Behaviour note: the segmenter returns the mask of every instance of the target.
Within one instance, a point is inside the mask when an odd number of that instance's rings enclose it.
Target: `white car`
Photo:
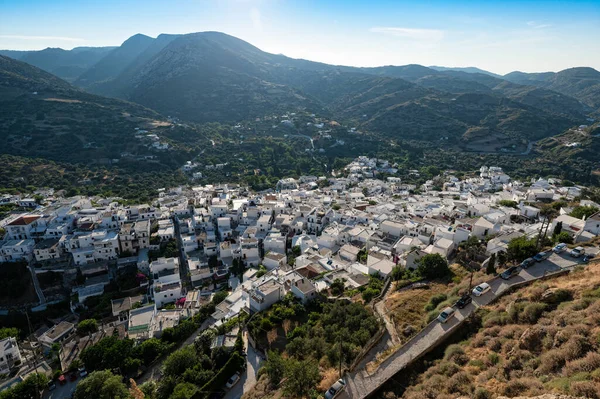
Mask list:
[[[576,247],[570,251],[570,256],[573,257],[578,258],[583,255],[585,254],[585,249],[582,247]]]
[[[332,399],[338,396],[342,391],[345,387],[345,383],[343,379],[340,379],[334,383],[325,394],[325,398],[328,399]]]
[[[558,254],[564,252],[567,248],[567,244],[563,243],[559,243],[553,248],[553,252]]]
[[[444,309],[437,318],[440,323],[446,323],[449,319],[453,317],[455,313],[455,309],[452,308],[452,307],[448,307]]]
[[[240,377],[239,373],[236,373],[227,381],[226,386],[229,389],[233,387],[240,379]]]
[[[475,287],[472,291],[473,295],[477,297],[481,296],[487,292],[491,290],[491,288],[489,284],[484,282]]]

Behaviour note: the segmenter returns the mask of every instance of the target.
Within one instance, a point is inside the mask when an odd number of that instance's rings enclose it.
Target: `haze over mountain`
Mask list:
[[[0,55],[3,55],[26,62],[42,69],[70,82],[74,81],[79,75],[93,66],[116,47],[77,47],[71,50],[65,50],[58,48],[48,48],[38,51],[26,51],[22,52],[1,50]]]
[[[159,35],[156,39],[138,33],[118,47],[107,51],[96,63],[78,75],[75,84],[95,94],[124,99],[184,120],[199,122],[236,122],[297,109],[352,121],[362,128],[398,138],[435,141],[451,139],[472,150],[492,151],[561,133],[568,127],[585,122],[590,113],[599,112],[600,73],[590,68],[574,68],[554,74],[533,74],[511,73],[504,78],[476,68],[449,68],[414,65],[361,68],[331,65],[267,53],[238,38],[217,32],[201,32],[182,35]],[[64,56],[44,65],[47,70],[65,70],[69,65]],[[14,54],[23,59],[42,59],[40,54]]]

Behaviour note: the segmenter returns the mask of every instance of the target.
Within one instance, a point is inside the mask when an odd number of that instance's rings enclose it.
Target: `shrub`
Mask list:
[[[565,351],[567,356],[567,360],[574,360],[583,356],[592,349],[592,345],[587,338],[581,335],[572,335],[569,339],[563,346],[563,350]]]
[[[465,353],[463,348],[456,344],[448,346],[445,352],[444,359],[448,361],[452,361],[459,365],[465,365],[469,360],[468,356]]]
[[[591,372],[595,370],[600,368],[600,353],[592,352],[588,352],[586,356],[582,358],[568,362],[565,368],[565,374],[570,376],[579,372]]]
[[[441,293],[435,295],[431,297],[428,303],[425,307],[425,312],[429,312],[436,309],[438,305],[447,299],[447,295],[443,293]]]
[[[491,365],[496,365],[500,362],[500,358],[498,353],[493,352],[488,355],[488,360]]]
[[[578,382],[573,382],[570,387],[571,394],[577,397],[584,397],[588,399],[600,399],[600,389],[597,383],[592,382],[588,381],[582,381]]]
[[[535,324],[541,316],[546,308],[546,305],[542,303],[531,303],[526,305],[522,313],[518,318],[522,321],[531,324]]]
[[[476,389],[473,396],[474,399],[491,399],[492,397],[491,393],[485,389],[480,387]]]
[[[483,360],[479,359],[476,359],[469,361],[469,365],[475,367],[476,367],[482,370],[486,369],[486,366]]]
[[[512,381],[508,381],[508,382],[504,388],[503,393],[506,396],[510,397],[514,397],[519,395],[527,391],[529,387],[528,386],[524,381],[518,380],[510,380]]]
[[[542,355],[540,359],[540,365],[538,371],[544,374],[554,373],[560,371],[566,362],[567,355],[564,350],[560,349],[555,349],[547,352]]]
[[[462,371],[455,374],[448,380],[447,385],[447,389],[449,393],[460,393],[466,395],[470,394],[472,390],[471,380],[467,373]]]

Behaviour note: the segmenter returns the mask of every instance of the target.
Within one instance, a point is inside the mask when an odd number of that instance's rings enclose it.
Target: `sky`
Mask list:
[[[0,0],[0,49],[36,50],[51,47],[71,48],[81,46],[117,46],[134,34],[141,33],[154,37],[161,33],[188,33],[204,31],[219,31],[238,37],[268,52],[339,65],[368,66],[417,64],[456,67],[473,66],[501,74],[516,70],[527,72],[557,71],[576,66],[589,66],[600,70],[600,0],[542,1],[518,0],[453,1],[399,0],[384,1],[322,0],[166,0],[121,1],[107,0]]]

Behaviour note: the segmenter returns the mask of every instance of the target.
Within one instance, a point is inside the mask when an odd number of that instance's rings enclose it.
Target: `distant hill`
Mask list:
[[[395,137],[429,141],[452,140],[453,144],[476,151],[520,151],[528,142],[560,133],[569,127],[583,123],[595,108],[594,70],[569,76],[559,72],[560,78],[542,75],[509,74],[507,79],[473,67],[465,68],[427,67],[420,65],[388,66],[364,68],[331,65],[267,53],[240,39],[218,32],[202,32],[182,35],[159,35],[156,39],[140,34],[132,36],[119,47],[108,52],[97,63],[81,74],[74,84],[96,94],[124,99],[184,120],[198,122],[236,122],[274,114],[305,110],[322,115],[353,121],[357,126]]]
[[[159,114],[140,105],[87,93],[72,86],[67,82],[49,73],[25,63],[0,55],[0,139],[3,144],[0,148],[0,153],[27,156],[36,156],[59,161],[90,163],[117,156],[122,151],[136,151],[138,145],[133,138],[134,128],[139,126],[164,124],[163,119]]]
[[[455,67],[433,66],[429,66],[429,68],[438,71],[444,72],[449,71],[453,71],[469,73],[477,73],[484,74],[498,78],[501,78],[502,76],[482,69],[475,67]]]
[[[65,50],[58,48],[47,48],[43,50],[35,51],[0,51],[0,54],[19,60],[26,62],[68,81],[74,81],[80,75],[95,64],[116,47],[79,47],[71,50]]]
[[[535,73],[511,72],[502,78],[512,82],[520,84],[531,85],[555,91],[572,97],[580,101],[590,107],[595,113],[600,113],[600,72],[592,68],[586,67],[578,67],[564,70],[556,73],[553,72]]]
[[[119,75],[125,68],[151,45],[154,39],[146,35],[138,34],[129,38],[120,46],[109,53],[84,73],[74,82],[78,86],[86,88],[94,86],[96,84],[107,81]]]

